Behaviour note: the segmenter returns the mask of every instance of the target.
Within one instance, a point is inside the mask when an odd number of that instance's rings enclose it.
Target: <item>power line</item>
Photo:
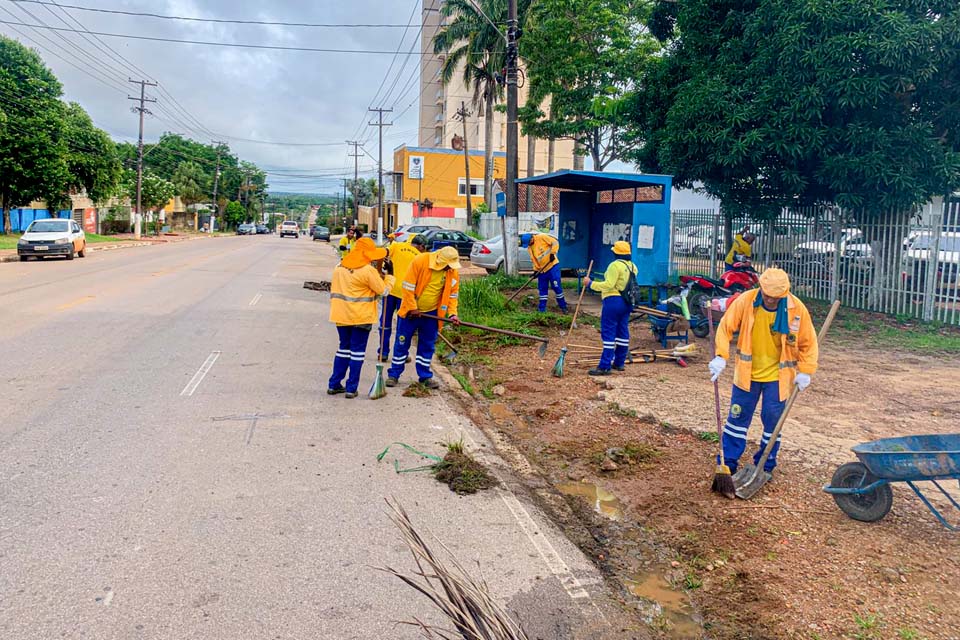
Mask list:
[[[293,22],[206,18],[157,14],[153,13],[106,9],[64,4],[58,4],[54,2],[46,2],[42,0],[11,0],[20,3],[27,2],[42,5],[56,4],[61,7],[80,11],[170,20],[211,23],[275,26],[319,28],[403,28],[403,24],[383,23],[301,23]]]

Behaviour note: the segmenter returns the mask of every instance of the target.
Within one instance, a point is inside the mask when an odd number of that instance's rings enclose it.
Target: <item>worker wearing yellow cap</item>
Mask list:
[[[588,275],[583,285],[602,294],[601,327],[602,351],[598,366],[587,373],[592,376],[609,375],[612,370],[623,371],[630,344],[629,319],[632,308],[623,298],[621,294],[630,282],[631,276],[635,277],[639,270],[631,259],[631,245],[625,241],[616,241],[611,249],[617,258],[609,264],[602,281],[591,281]]]
[[[436,251],[422,254],[413,259],[403,279],[402,287],[403,295],[398,315],[397,334],[386,386],[394,387],[403,373],[413,334],[417,334],[417,349],[415,364],[420,383],[429,388],[438,388],[438,383],[433,378],[431,364],[440,327],[440,321],[422,316],[426,314],[446,319],[455,324],[460,324],[457,317],[460,282],[459,270],[461,266],[457,249],[448,245]]]
[[[760,403],[763,434],[755,460],[756,464],[784,409],[785,403],[794,384],[802,391],[809,385],[818,365],[818,341],[808,310],[800,300],[790,293],[790,282],[787,273],[777,268],[769,268],[760,277],[760,288],[745,292],[728,307],[716,332],[716,357],[708,364],[714,382],[726,367],[732,338],[739,332],[730,411],[723,430],[722,443],[725,461],[732,472],[737,470],[739,460],[746,447],[748,430],[756,407]],[[774,469],[780,444],[779,436],[765,465],[765,471],[770,472]]]

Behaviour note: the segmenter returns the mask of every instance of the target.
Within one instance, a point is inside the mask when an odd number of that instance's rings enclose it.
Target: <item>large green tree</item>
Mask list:
[[[57,192],[69,180],[63,131],[63,104],[58,100],[63,91],[60,83],[35,52],[8,38],[0,36],[0,207],[2,211],[3,231],[8,234],[12,229],[9,209]]]
[[[525,34],[521,40],[521,54],[526,64],[530,97],[520,114],[525,132],[549,139],[563,138],[574,139],[580,151],[590,156],[595,170],[601,171],[628,151],[632,143],[621,135],[627,120],[623,101],[634,89],[634,79],[641,75],[660,50],[660,44],[643,25],[649,15],[650,3],[645,0],[539,0],[531,6]],[[549,102],[550,114],[545,113],[543,106]]]
[[[189,207],[210,200],[211,186],[209,182],[210,176],[199,163],[191,161],[184,161],[179,164],[171,177],[171,181],[185,206]]]
[[[666,42],[668,54],[638,79],[631,113],[633,141],[641,145],[634,157],[646,168],[675,174],[680,184],[700,183],[730,211],[746,211],[755,217],[775,216],[781,206],[830,201],[863,214],[886,209],[904,209],[960,185],[960,158],[957,154],[960,94],[960,4],[953,0],[687,0],[679,3],[661,2],[650,25]]]
[[[63,133],[66,143],[66,159],[69,177],[68,189],[75,192],[85,190],[88,197],[96,203],[104,202],[117,194],[122,173],[122,166],[114,143],[107,133],[95,127],[89,115],[76,102],[64,105]]]

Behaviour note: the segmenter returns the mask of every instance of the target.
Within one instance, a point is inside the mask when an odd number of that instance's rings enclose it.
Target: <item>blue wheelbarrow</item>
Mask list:
[[[924,481],[931,483],[960,512],[960,504],[939,482],[945,480],[960,480],[960,434],[922,435],[882,439],[858,445],[852,448],[859,460],[841,465],[834,474],[830,483],[824,487],[824,491],[831,494],[839,508],[851,518],[862,522],[875,522],[886,516],[892,506],[893,496],[891,482],[905,482],[944,526],[953,531],[959,531],[960,527],[949,523],[916,483]]]

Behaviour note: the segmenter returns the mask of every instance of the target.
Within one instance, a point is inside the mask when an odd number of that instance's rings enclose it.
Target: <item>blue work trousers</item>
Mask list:
[[[750,383],[750,391],[745,391],[733,385],[730,411],[723,430],[722,443],[725,461],[731,472],[735,472],[739,464],[739,459],[745,450],[747,442],[747,433],[758,403],[761,404],[761,417],[763,432],[760,443],[760,448],[754,457],[754,464],[757,464],[785,407],[785,402],[779,399],[779,382],[754,382]],[[780,447],[780,437],[778,437],[764,466],[764,471],[771,472],[776,466],[777,455]]]
[[[378,358],[382,360],[389,357],[392,332],[393,319],[396,312],[400,307],[402,299],[392,295],[387,295],[382,298],[381,303],[381,308],[379,332],[378,354]]]
[[[328,389],[336,389],[341,387],[344,378],[349,371],[345,387],[346,391],[352,393],[357,391],[366,348],[370,332],[370,325],[358,325],[356,326],[338,326],[339,342],[339,347],[334,358],[333,371],[328,384]]]
[[[439,321],[418,316],[411,318],[398,318],[397,334],[394,346],[394,353],[388,373],[389,378],[399,379],[404,370],[412,338],[415,332],[418,340],[415,365],[419,380],[423,381],[432,378],[431,361],[434,355],[436,342],[439,331]],[[429,311],[429,315],[436,315],[436,311]]]
[[[565,311],[567,308],[567,304],[562,286],[560,265],[557,264],[538,276],[538,284],[539,298],[538,311],[545,313],[549,297],[549,290],[552,289],[555,293],[557,303],[560,309]]]
[[[603,349],[598,367],[602,370],[609,370],[611,366],[623,367],[630,347],[629,320],[631,308],[620,295],[606,297],[602,302],[601,321],[601,334]]]

